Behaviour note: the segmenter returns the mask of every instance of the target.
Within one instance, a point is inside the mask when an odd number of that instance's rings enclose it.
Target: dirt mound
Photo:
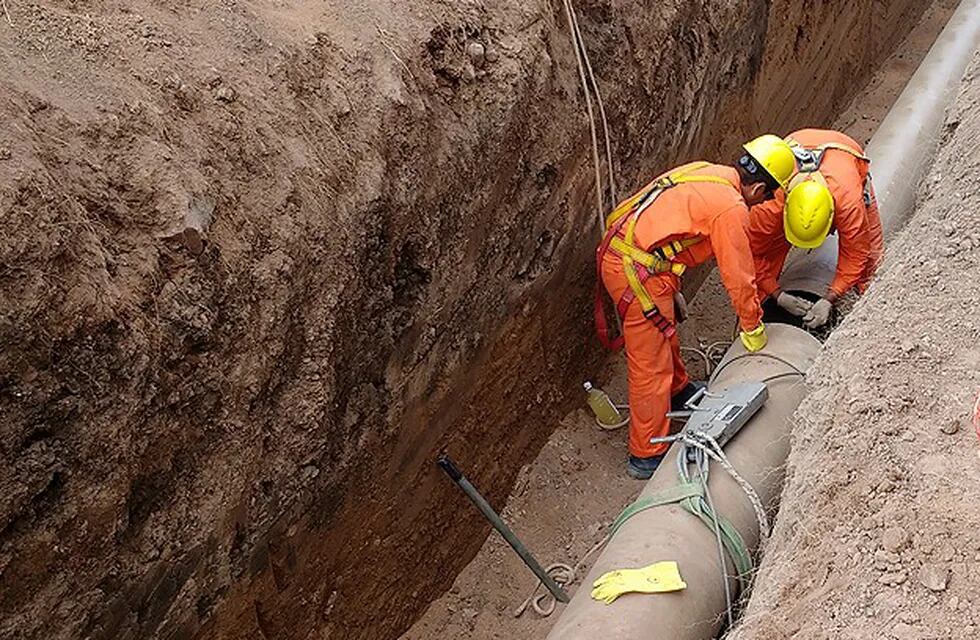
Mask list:
[[[447,446],[496,500],[546,439],[548,420],[600,357],[587,337],[593,223],[587,134],[563,14],[550,3],[403,2],[249,3],[49,0],[5,3],[0,22],[0,205],[5,231],[0,252],[0,636],[21,638],[384,637],[404,628],[479,548],[485,528],[430,465],[435,452]],[[926,7],[919,2],[767,3],[739,0],[659,5],[595,0],[581,3],[580,17],[606,97],[623,184],[636,185],[653,167],[702,153],[729,157],[747,133],[823,122]],[[825,88],[801,106],[793,101],[816,82]]]
[[[980,383],[980,323],[975,307],[980,297],[980,178],[980,162],[974,146],[980,131],[980,53],[967,73],[957,105],[951,111],[941,149],[913,220],[888,251],[880,277],[831,339],[808,379],[812,391],[798,412],[781,511],[742,628],[731,636],[740,640],[894,638],[900,640],[977,637],[980,626],[980,464],[972,414]]]

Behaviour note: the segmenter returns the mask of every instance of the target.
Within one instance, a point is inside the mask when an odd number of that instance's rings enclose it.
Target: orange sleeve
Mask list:
[[[744,205],[737,205],[726,210],[711,221],[710,242],[716,258],[721,278],[729,294],[743,330],[750,331],[758,327],[762,314],[756,289],[755,270],[749,240],[743,225],[743,220],[746,213]]]
[[[836,203],[839,207],[835,214],[835,223],[839,238],[839,251],[835,277],[830,286],[830,292],[839,297],[848,291],[860,281],[871,252],[871,236],[867,221],[867,213],[862,196],[849,193],[845,201]]]
[[[778,279],[790,247],[785,238],[782,222],[783,208],[781,204],[773,199],[750,208],[746,227],[755,266],[756,282],[760,298],[771,296],[779,287]]]
[[[778,279],[789,251],[789,246],[775,247],[767,253],[754,255],[758,291],[760,298],[765,298],[773,295],[779,288]]]

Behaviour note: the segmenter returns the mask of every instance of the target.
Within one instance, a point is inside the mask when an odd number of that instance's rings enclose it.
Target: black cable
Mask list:
[[[805,376],[802,372],[794,371],[786,372],[767,377],[759,382],[766,383],[778,379],[791,376],[797,376],[801,378],[805,378]]]
[[[791,362],[779,356],[764,352],[757,352],[753,353],[747,353],[736,356],[720,365],[713,373],[709,381],[709,385],[713,382],[724,369],[734,362],[751,357],[763,357],[775,360],[791,368],[794,373],[804,376],[804,372]]]

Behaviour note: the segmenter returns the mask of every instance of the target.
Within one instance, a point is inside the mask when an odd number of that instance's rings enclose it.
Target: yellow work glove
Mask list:
[[[749,331],[744,331],[740,332],[740,338],[747,351],[752,352],[758,352],[766,346],[768,340],[764,325],[761,321],[759,325],[756,329]]]
[[[683,590],[687,586],[681,578],[677,563],[673,561],[663,561],[638,569],[627,569],[617,570],[605,573],[593,583],[592,598],[610,604],[623,594],[632,592],[639,593],[659,593]]]

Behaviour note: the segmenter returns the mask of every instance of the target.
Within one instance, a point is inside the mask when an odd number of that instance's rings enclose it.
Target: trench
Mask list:
[[[136,1],[129,3],[5,2],[0,21],[0,214],[7,230],[0,251],[0,636],[33,640],[397,638],[429,608],[409,637],[541,637],[549,621],[509,615],[533,583],[433,463],[446,450],[546,561],[580,558],[637,487],[623,480],[624,436],[595,432],[578,408],[582,378],[593,378],[619,398],[624,395],[621,362],[606,362],[591,334],[593,190],[588,130],[560,6],[551,0],[295,3]],[[945,0],[696,0],[582,0],[576,3],[608,111],[620,188],[644,183],[651,171],[696,156],[731,159],[741,142],[760,131],[830,123],[916,23],[923,43],[952,2]],[[699,319],[685,334],[690,347],[728,333],[715,278],[704,268],[685,281]],[[854,132],[876,119],[869,99],[852,109]],[[917,56],[911,45],[892,74],[898,79]]]
[[[587,409],[580,409],[565,415],[535,461],[524,467],[502,513],[506,519],[545,563],[555,560],[574,565],[605,535],[606,525],[637,496],[637,484],[624,478],[625,434],[597,431]],[[502,637],[545,638],[557,620],[561,605],[553,616],[543,617],[530,610],[517,617],[513,611],[533,589],[536,579],[497,535],[491,533],[480,552],[456,578],[449,592],[433,603],[401,640],[430,640],[447,637],[481,640]],[[864,143],[868,141],[956,7],[956,1],[934,5],[830,124]],[[707,273],[691,305],[692,317],[681,332],[684,347],[703,351],[707,344],[730,342],[735,320],[716,272]],[[625,368],[619,357],[608,361],[598,378],[615,400],[625,399]],[[689,351],[685,358],[690,372],[703,371],[703,360]],[[594,556],[578,567],[578,580],[588,571]]]

